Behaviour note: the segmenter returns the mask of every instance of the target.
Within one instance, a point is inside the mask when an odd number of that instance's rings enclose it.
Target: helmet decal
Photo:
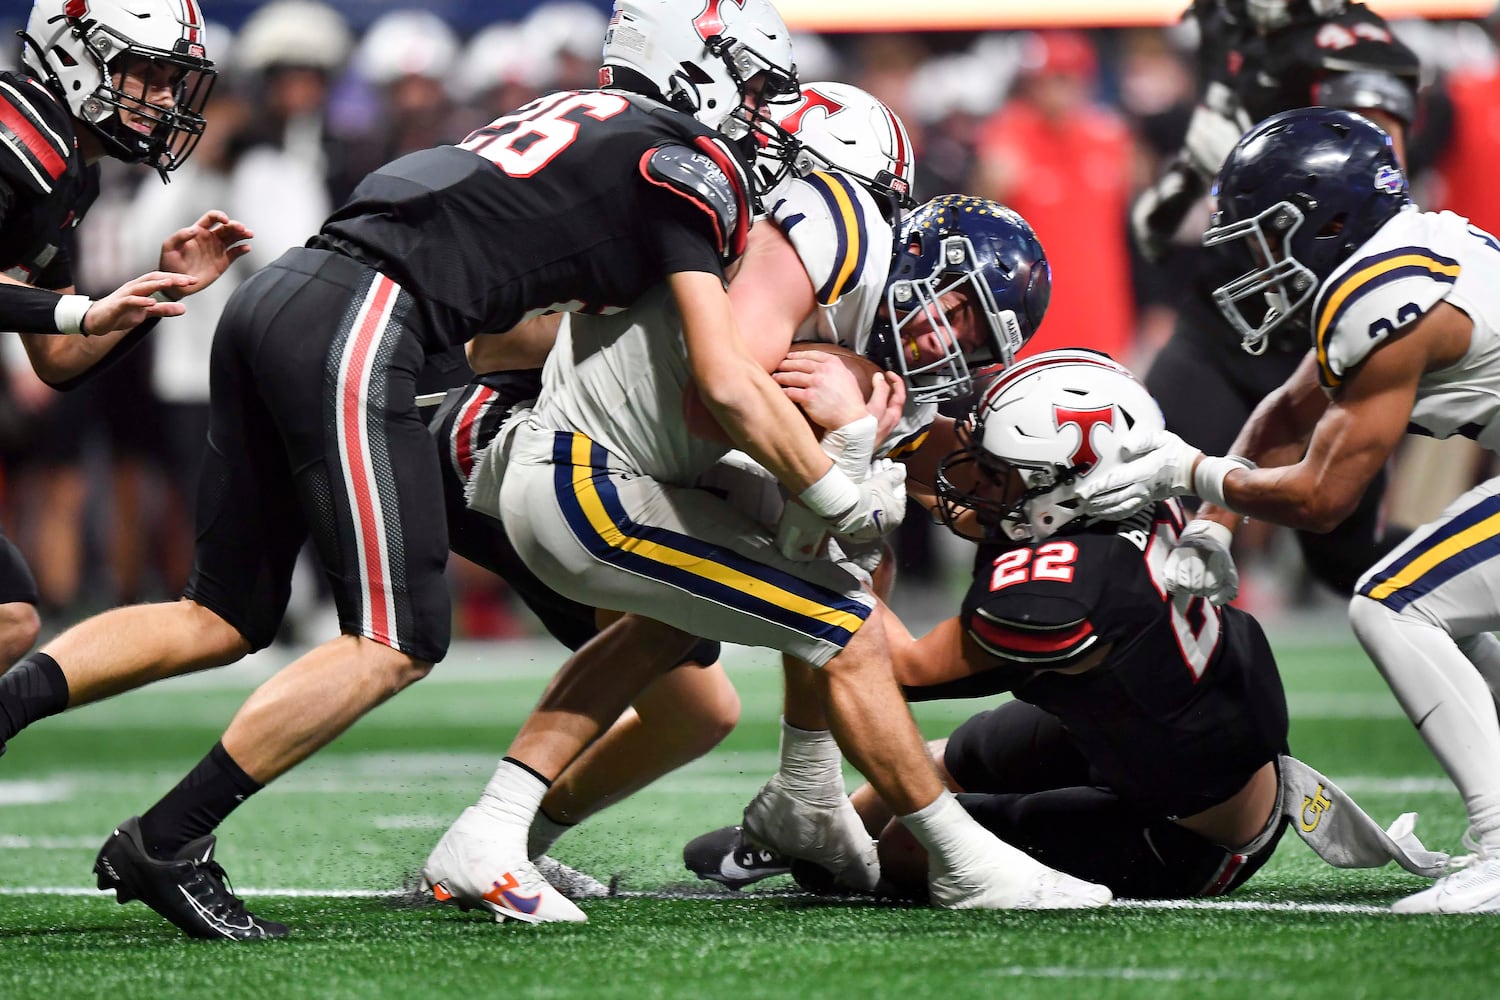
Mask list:
[[[744,9],[744,0],[706,0],[705,8],[693,21],[693,26],[697,30],[699,37],[705,40],[720,35],[724,32],[725,25],[720,13],[722,3],[729,3]]]
[[[1078,427],[1081,441],[1068,460],[1069,467],[1081,473],[1086,473],[1097,464],[1099,457],[1093,446],[1092,440],[1095,427],[1101,424],[1111,429],[1115,428],[1115,407],[1111,405],[1097,408],[1083,409],[1066,408],[1054,403],[1053,414],[1056,429],[1060,431],[1069,426]]]
[[[780,121],[781,127],[794,135],[802,130],[804,120],[809,113],[815,109],[821,109],[826,117],[831,117],[845,110],[846,106],[816,89],[814,85],[802,89],[802,97],[795,110]]]
[[[88,12],[88,5],[87,0],[67,0],[63,9],[66,16],[70,18],[82,18],[86,16]]]

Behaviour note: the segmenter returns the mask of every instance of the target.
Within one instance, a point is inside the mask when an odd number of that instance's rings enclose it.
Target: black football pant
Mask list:
[[[1218,895],[1236,889],[1270,858],[1286,824],[1281,819],[1273,837],[1251,854],[1235,853],[1130,802],[1103,784],[1057,718],[1027,702],[1013,701],[967,720],[949,738],[943,764],[963,790],[957,799],[982,826],[1048,866],[1086,880],[1108,886],[1118,897],[1148,899]]]

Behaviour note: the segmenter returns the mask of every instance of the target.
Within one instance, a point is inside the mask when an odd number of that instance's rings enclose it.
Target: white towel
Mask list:
[[[1410,812],[1400,815],[1385,831],[1350,797],[1325,776],[1296,758],[1284,755],[1279,758],[1282,810],[1304,841],[1326,862],[1340,868],[1378,868],[1393,860],[1410,872],[1430,878],[1442,877],[1449,855],[1427,850],[1413,832],[1418,814]]]

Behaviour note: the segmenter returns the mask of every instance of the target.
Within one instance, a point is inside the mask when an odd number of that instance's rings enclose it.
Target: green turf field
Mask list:
[[[1500,917],[1398,918],[1382,908],[1424,883],[1396,868],[1354,874],[1327,868],[1289,832],[1272,862],[1245,889],[1226,899],[1198,905],[1122,906],[1082,914],[957,913],[812,900],[782,878],[739,896],[693,880],[681,867],[680,847],[692,834],[729,822],[774,767],[779,676],[763,651],[735,651],[729,663],[744,700],[744,722],[717,752],[568,835],[553,853],[578,867],[619,880],[620,898],[587,903],[588,925],[530,927],[412,903],[400,895],[443,828],[476,794],[558,658],[555,646],[539,643],[459,647],[434,676],[380,709],[338,742],[250,802],[221,829],[220,859],[259,913],[293,926],[291,940],[237,945],[188,941],[137,903],[122,908],[92,888],[91,860],[113,823],[146,807],[207,750],[247,691],[278,662],[273,652],[246,666],[165,684],[43,723],[16,741],[0,765],[0,998],[459,995],[785,997],[1309,997],[1491,997],[1500,992]],[[1420,833],[1432,848],[1456,849],[1464,821],[1459,800],[1364,657],[1335,620],[1323,641],[1304,635],[1277,643],[1290,695],[1295,752],[1338,780],[1383,824],[1407,809],[1421,811]],[[938,736],[979,706],[954,702],[919,707],[924,732]]]

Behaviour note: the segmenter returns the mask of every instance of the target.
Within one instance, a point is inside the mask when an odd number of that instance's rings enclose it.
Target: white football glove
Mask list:
[[[830,535],[830,523],[800,503],[792,501],[785,504],[776,526],[775,544],[780,553],[790,559],[798,561],[813,561],[823,558],[827,553],[827,545]]]
[[[1176,547],[1167,555],[1163,576],[1169,591],[1205,597],[1216,606],[1226,604],[1237,596],[1239,580],[1237,570],[1230,551],[1233,535],[1229,528],[1215,521],[1201,519],[1192,521],[1180,535]]]
[[[1126,437],[1122,446],[1123,463],[1096,480],[1084,481],[1077,486],[1081,514],[1110,520],[1123,519],[1157,501],[1193,492],[1193,465],[1201,452],[1168,430],[1137,432]]]
[[[884,459],[872,463],[868,479],[859,484],[859,500],[853,507],[839,515],[826,519],[834,534],[854,542],[873,542],[894,531],[900,526],[906,512],[906,468],[903,464]]]
[[[1196,106],[1186,131],[1184,146],[1190,164],[1207,182],[1212,183],[1232,149],[1253,124],[1248,115],[1225,85],[1216,82],[1210,85],[1202,104]]]

